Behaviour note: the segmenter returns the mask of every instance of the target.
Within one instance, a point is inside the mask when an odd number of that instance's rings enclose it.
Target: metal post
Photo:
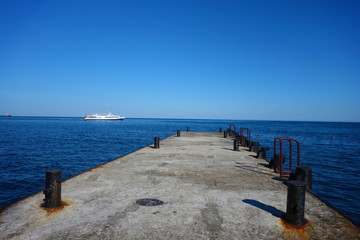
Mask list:
[[[154,137],[154,148],[159,148],[159,143],[160,137]]]
[[[291,224],[299,226],[303,225],[307,222],[306,221],[304,217],[305,207],[305,202],[306,184],[301,182],[295,181],[287,181],[288,188],[287,197],[287,208],[285,217],[287,221]]]
[[[190,132],[190,127],[187,127],[187,132]]]
[[[181,130],[177,130],[177,137],[180,137],[181,133]]]
[[[61,182],[62,170],[53,169],[51,170],[46,170],[46,174],[45,189],[44,187],[43,192],[45,195],[45,200],[44,207],[49,208],[53,208],[57,207],[61,205]]]
[[[227,138],[227,131],[224,131],[224,138]]]
[[[281,154],[275,154],[273,161],[273,166],[274,172],[280,172],[281,170],[281,165],[282,167],[281,163],[284,164],[285,162],[285,155],[283,154],[279,155]],[[282,160],[280,159],[282,158]],[[280,157],[281,155],[281,158]]]
[[[242,141],[241,139],[241,144],[244,148],[245,147],[246,137],[245,136],[241,136]]]
[[[249,141],[248,146],[249,147],[249,151],[252,152],[254,151],[253,143],[250,139]]]
[[[234,139],[234,151],[239,151],[239,141],[236,139]]]
[[[266,150],[265,152],[264,147],[261,147],[261,148],[257,155],[257,158],[264,159],[266,159]],[[264,155],[265,153],[265,157]]]
[[[300,182],[303,182],[307,184],[306,189],[308,190],[312,190],[312,169],[308,167],[304,167],[300,166],[298,167],[297,167],[295,172],[296,180]]]
[[[260,146],[259,142],[253,142],[254,146],[254,152],[257,153],[259,152],[259,148]]]
[[[267,151],[271,148],[265,147],[261,147],[261,149],[258,153],[257,158],[264,159],[266,159],[266,151]]]

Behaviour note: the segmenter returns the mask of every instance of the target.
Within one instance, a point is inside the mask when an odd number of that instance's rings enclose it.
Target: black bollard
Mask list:
[[[295,181],[287,181],[288,188],[287,197],[287,208],[285,216],[285,220],[290,223],[290,224],[299,226],[303,225],[307,222],[306,221],[304,217],[305,207],[305,202],[306,184],[301,182]]]
[[[181,130],[177,130],[177,137],[180,137],[181,133]]]
[[[234,151],[239,151],[239,141],[236,139],[234,139]]]
[[[272,168],[271,166],[269,167],[274,169],[274,172],[280,172],[281,167],[280,154],[276,154],[272,160],[270,162],[270,166],[272,161]],[[286,155],[282,154],[282,164],[286,163],[285,162],[285,156]]]
[[[233,136],[231,134],[231,130],[229,129],[227,129],[228,135],[229,137]]]
[[[296,168],[295,175],[296,181],[303,182],[307,184],[306,189],[311,191],[312,189],[312,169],[308,167],[307,167],[300,166]]]
[[[187,127],[187,132],[190,132],[190,127]]]
[[[159,148],[159,143],[160,137],[154,137],[154,148]]]
[[[248,142],[249,142],[248,145],[250,153],[251,152],[255,151],[254,150],[253,143],[250,139]]]
[[[245,139],[245,142],[244,147],[249,147],[249,141],[246,137]]]
[[[254,152],[258,154],[260,145],[259,142],[253,142],[254,148]]]
[[[258,152],[257,157],[258,158],[262,159],[266,159],[266,151],[270,150],[271,149],[267,147],[261,147],[261,150]]]
[[[224,138],[227,138],[227,131],[224,131]]]
[[[241,136],[241,144],[244,148],[245,147],[246,141],[247,140],[245,136]]]
[[[44,195],[45,193],[44,206],[46,208],[53,208],[57,207],[61,205],[61,188],[62,170],[57,170],[53,169],[51,170],[46,170],[46,176],[45,187],[43,190]]]
[[[219,132],[222,132],[222,128],[219,128]]]

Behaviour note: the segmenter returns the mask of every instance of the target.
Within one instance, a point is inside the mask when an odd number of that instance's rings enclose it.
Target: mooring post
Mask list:
[[[250,139],[248,142],[249,151],[252,152],[254,151],[253,143]]]
[[[239,151],[239,143],[238,139],[234,139],[234,151]]]
[[[249,147],[249,141],[245,136],[245,140],[244,143],[245,141],[244,147]]]
[[[246,137],[245,136],[241,136],[241,144],[244,148],[245,146]]]
[[[280,154],[276,154],[273,159],[273,164],[272,166],[274,170],[274,172],[280,172],[281,170],[281,161],[283,165],[285,162],[285,154],[282,154],[282,161],[280,158]]]
[[[177,130],[177,137],[180,137],[181,133],[181,130]]]
[[[232,130],[228,129],[227,130],[229,137],[231,137],[231,131]]]
[[[190,132],[190,127],[187,127],[187,132]]]
[[[254,152],[258,154],[260,145],[259,142],[253,142],[254,148]]]
[[[312,169],[308,167],[298,166],[296,169],[295,173],[295,177],[297,181],[306,183],[306,189],[311,191],[312,189]]]
[[[154,137],[154,148],[159,148],[160,137]]]
[[[258,152],[257,157],[258,158],[262,159],[266,159],[266,151],[270,150],[271,149],[267,147],[261,147],[261,150]]]
[[[224,138],[227,138],[227,131],[224,131]]]
[[[219,128],[219,132],[222,132],[222,128]]]
[[[62,170],[54,169],[50,170],[46,170],[46,174],[45,187],[43,190],[43,192],[45,195],[44,203],[44,207],[49,208],[53,208],[57,207],[61,205],[61,188]]]
[[[305,202],[306,184],[301,182],[295,181],[287,181],[288,188],[287,197],[287,208],[285,216],[285,220],[290,223],[290,224],[299,226],[303,225],[307,222],[306,221],[304,217],[305,207]]]

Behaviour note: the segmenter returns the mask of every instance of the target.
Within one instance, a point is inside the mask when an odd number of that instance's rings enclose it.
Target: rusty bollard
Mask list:
[[[250,139],[248,142],[249,151],[252,152],[254,152],[254,148],[253,143]]]
[[[305,202],[306,184],[301,182],[295,181],[287,181],[288,188],[287,197],[287,208],[285,216],[285,220],[290,223],[290,224],[299,226],[303,225],[307,222],[306,221],[304,217],[305,207]]]
[[[244,148],[245,146],[246,137],[242,136],[241,137],[241,144]]]
[[[187,132],[190,132],[190,127],[187,127]]]
[[[307,167],[300,166],[296,168],[295,175],[296,181],[303,182],[307,184],[306,189],[311,191],[312,189],[312,169],[308,167]]]
[[[177,130],[177,137],[180,137],[181,133],[181,130]]]
[[[259,142],[253,142],[254,150],[255,153],[258,154],[260,145]]]
[[[234,139],[234,151],[239,151],[239,143],[238,139]]]
[[[271,149],[267,147],[261,147],[261,150],[258,152],[257,157],[258,158],[262,159],[266,159],[266,151],[270,150]]]
[[[282,154],[282,161],[280,158],[280,154],[276,154],[272,160],[272,167],[274,170],[274,172],[280,172],[281,168],[281,161],[283,165],[285,162],[285,156],[286,155]]]
[[[159,143],[160,137],[154,137],[154,148],[159,148]]]
[[[44,206],[46,208],[53,208],[57,207],[61,205],[61,188],[62,170],[54,169],[50,170],[46,170],[46,176],[45,187],[43,190],[44,195],[45,193]]]
[[[244,147],[249,147],[249,140],[245,137],[244,143]]]

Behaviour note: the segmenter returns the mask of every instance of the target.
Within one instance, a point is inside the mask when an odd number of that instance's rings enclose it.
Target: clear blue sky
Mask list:
[[[27,116],[82,116],[89,113],[112,113],[133,117],[243,119],[270,120],[360,121],[360,1],[290,1],[286,0],[240,1],[174,1],[119,1],[27,1],[0,0],[0,113]]]

